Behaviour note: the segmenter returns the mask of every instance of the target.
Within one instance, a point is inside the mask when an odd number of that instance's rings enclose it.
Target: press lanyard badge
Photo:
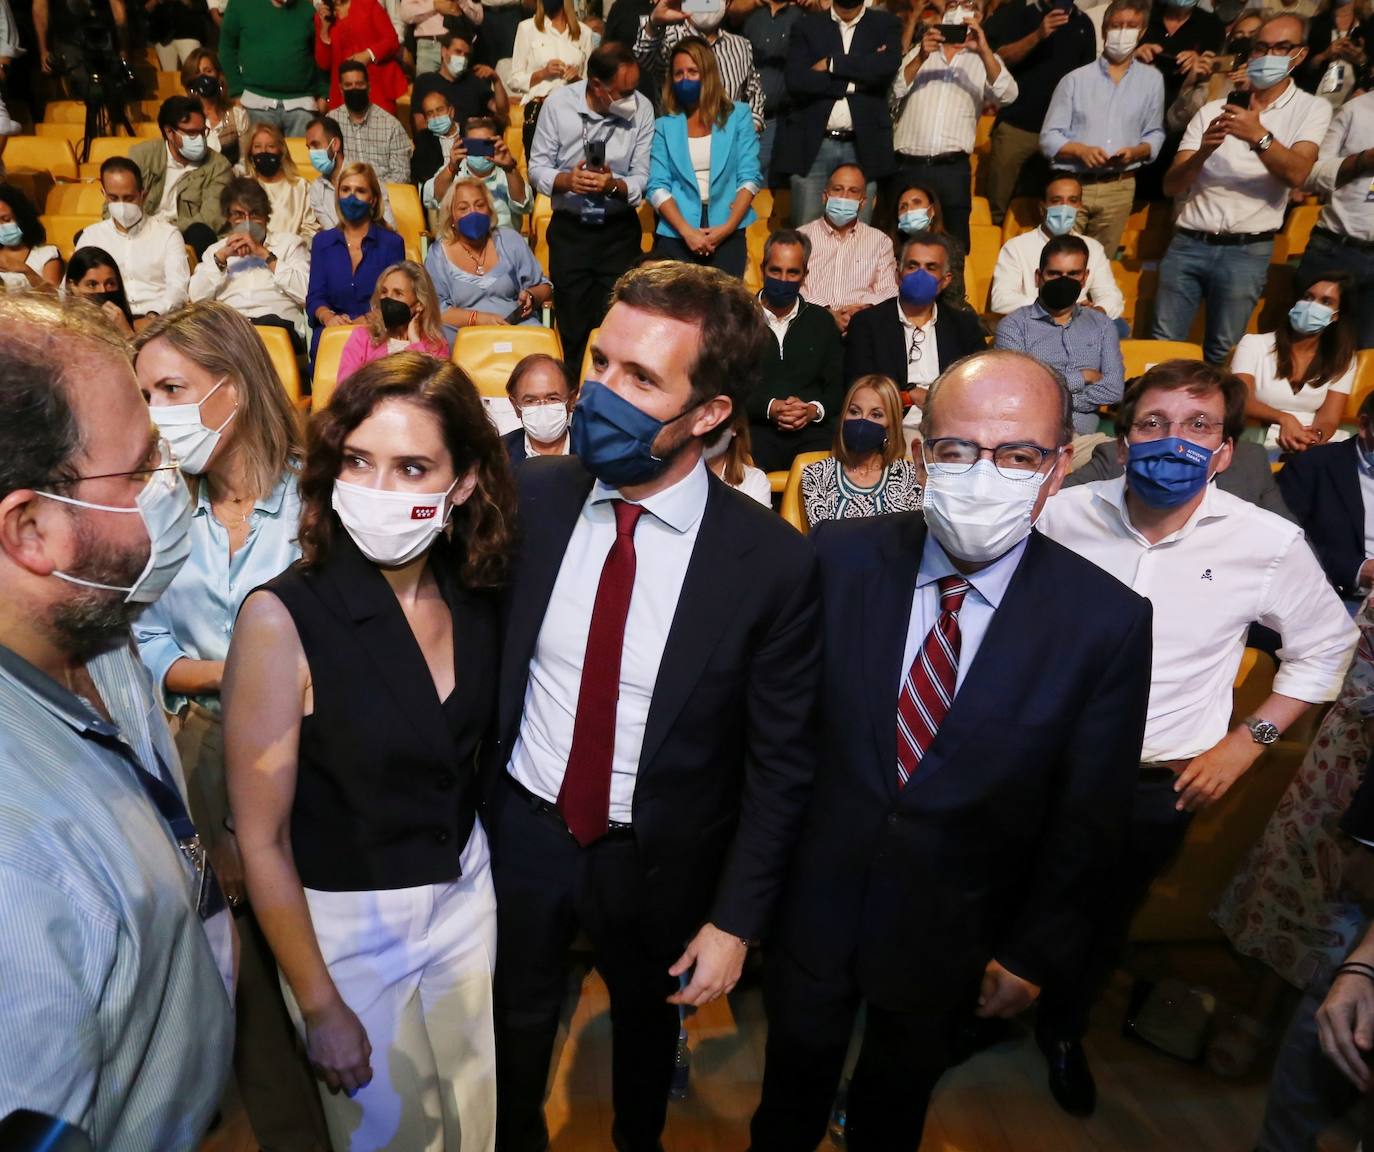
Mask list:
[[[178,792],[161,777],[163,769],[160,759],[158,764],[159,774],[155,775],[144,768],[130,752],[130,759],[145,791],[169,827],[180,852],[195,871],[194,900],[197,915],[204,921],[226,908],[224,895],[212,868],[204,845]]]
[[[599,225],[604,224],[607,214],[604,197],[599,195],[582,195],[581,199],[580,218],[584,224]],[[604,146],[614,130],[614,124],[607,120],[605,134],[599,138],[593,136],[589,138],[587,121],[584,116],[582,123],[582,135],[585,163],[591,159],[589,153],[591,144],[602,144],[601,156],[602,164],[595,166],[603,168],[605,159]]]

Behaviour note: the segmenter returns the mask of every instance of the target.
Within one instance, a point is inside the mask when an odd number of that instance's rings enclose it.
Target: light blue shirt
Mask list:
[[[235,1023],[225,980],[230,975],[233,929],[227,910],[202,923],[195,906],[195,875],[137,776],[135,762],[185,791],[177,754],[146,672],[129,644],[90,660],[86,666],[114,723],[107,722],[76,696],[9,650],[0,648],[0,1004],[0,1117],[22,1107],[60,1117],[84,1130],[101,1152],[180,1152],[194,1149],[217,1109],[230,1064]]]
[[[1087,170],[1078,158],[1055,159],[1059,151],[1068,143],[1075,142],[1102,148],[1108,155],[1144,143],[1150,146],[1149,162],[1155,159],[1164,140],[1164,81],[1156,67],[1132,61],[1118,84],[1110,78],[1106,57],[1102,57],[1070,72],[1056,85],[1040,134],[1040,150],[1057,167],[1079,172]],[[1128,171],[1141,167],[1149,161],[1140,161],[1127,166]]]
[[[571,747],[590,624],[601,572],[616,536],[615,515],[609,501],[621,499],[618,490],[596,481],[571,535],[535,646],[518,737],[514,744],[508,771],[523,787],[552,803],[558,799]],[[636,567],[623,647],[612,772],[609,819],[630,824],[634,789],[653,690],[709,494],[709,480],[704,462],[699,464],[688,476],[671,487],[640,502],[646,510],[634,528]]]
[[[518,307],[520,292],[549,282],[528,244],[519,233],[507,228],[498,228],[491,232],[498,260],[480,276],[457,267],[448,257],[443,242],[431,245],[426,256],[425,268],[433,283],[442,313],[452,308],[491,312],[505,318]],[[445,324],[444,329],[450,347],[456,337],[458,327]],[[527,325],[540,325],[540,309],[519,323]]]
[[[912,666],[927,635],[935,625],[940,615],[937,581],[947,576],[956,576],[968,581],[971,586],[958,615],[961,645],[956,680],[956,693],[962,684],[1021,560],[1027,543],[1024,539],[988,566],[969,576],[959,572],[933,534],[928,533],[923,547],[911,612],[898,691]]]
[[[165,691],[166,672],[180,659],[222,661],[226,658],[236,617],[244,599],[256,588],[281,573],[301,556],[297,540],[300,517],[300,501],[295,473],[287,472],[272,491],[256,503],[250,515],[249,534],[243,546],[230,558],[228,533],[211,512],[207,483],[197,483],[198,495],[190,527],[191,549],[189,558],[165,593],[141,615],[133,628],[140,655],[162,695],[163,705],[170,714],[182,711],[188,698]],[[219,695],[198,696],[195,701],[216,714],[219,709]]]
[[[635,110],[633,121],[598,114],[587,105],[585,79],[555,90],[542,106],[529,155],[529,179],[539,193],[552,197],[554,180],[559,173],[570,171],[585,159],[585,141],[604,139],[606,143],[606,163],[613,175],[627,184],[629,207],[637,206],[642,199],[649,176],[654,126],[653,108],[643,93],[634,92]],[[555,200],[554,208],[577,212],[583,198],[566,193]],[[607,201],[607,212],[625,208],[625,202],[613,197]]]

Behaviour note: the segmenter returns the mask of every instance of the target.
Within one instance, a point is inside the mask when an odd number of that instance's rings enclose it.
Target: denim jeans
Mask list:
[[[1299,270],[1299,281],[1305,283],[1322,272],[1345,271],[1354,279],[1356,291],[1358,346],[1363,349],[1374,348],[1374,250],[1363,250],[1343,245],[1321,234],[1313,234],[1302,258]]]
[[[1268,240],[1233,246],[1211,244],[1176,233],[1160,265],[1152,338],[1186,342],[1199,306],[1206,302],[1206,324],[1203,345],[1205,361],[1217,365],[1223,363],[1246,329],[1251,314],[1264,289],[1274,241]]]
[[[820,217],[822,211],[822,197],[831,173],[842,164],[858,164],[854,141],[842,141],[823,136],[816,158],[805,176],[792,175],[790,179],[791,195],[791,216],[793,227],[799,227]],[[866,223],[871,221],[877,189],[875,181],[868,181],[864,204],[859,218]]]
[[[773,187],[769,170],[779,122],[779,117],[773,116],[765,118],[763,130],[759,137],[759,165],[764,187]]]
[[[276,106],[270,109],[256,108],[245,108],[250,121],[271,123],[279,128],[287,138],[305,137],[307,126],[316,113],[311,109],[284,109],[283,102],[278,101]]]

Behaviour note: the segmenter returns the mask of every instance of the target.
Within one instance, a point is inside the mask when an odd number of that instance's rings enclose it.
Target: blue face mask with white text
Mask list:
[[[1127,485],[1149,507],[1163,509],[1178,507],[1194,497],[1205,487],[1209,479],[1209,465],[1214,451],[1178,437],[1167,437],[1159,440],[1129,444],[1126,469]]]

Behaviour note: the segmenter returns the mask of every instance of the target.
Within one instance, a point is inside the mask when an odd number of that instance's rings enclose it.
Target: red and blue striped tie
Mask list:
[[[949,576],[937,581],[940,613],[935,625],[928,633],[904,681],[899,695],[897,725],[898,787],[903,788],[916,773],[950,707],[955,693],[961,642],[958,614],[971,585],[961,577]]]

